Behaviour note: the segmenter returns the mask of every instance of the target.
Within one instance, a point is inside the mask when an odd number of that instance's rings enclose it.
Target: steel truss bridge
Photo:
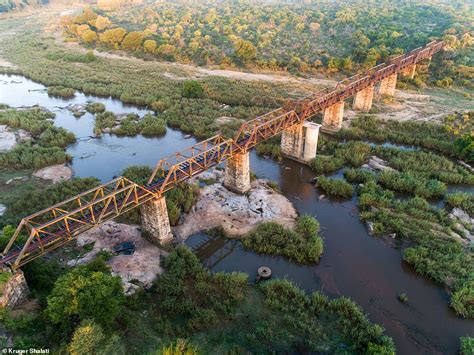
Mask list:
[[[445,44],[440,41],[433,41],[406,54],[398,56],[363,73],[353,76],[338,83],[335,88],[322,90],[297,100],[289,100],[282,107],[243,123],[234,138],[227,138],[217,135],[159,161],[146,185],[142,186],[124,177],[120,177],[22,219],[15,232],[2,254],[0,261],[0,269],[7,267],[14,270],[76,238],[80,234],[104,222],[115,218],[128,211],[137,207],[150,200],[161,197],[166,191],[216,165],[238,154],[246,153],[257,144],[281,133],[290,127],[301,124],[316,114],[335,104],[353,96],[358,92],[425,59],[430,59],[432,55],[442,50]],[[19,242],[26,238],[26,243]]]

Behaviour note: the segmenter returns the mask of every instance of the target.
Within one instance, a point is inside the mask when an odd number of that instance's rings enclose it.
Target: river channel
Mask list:
[[[443,288],[413,272],[403,261],[401,251],[392,243],[369,236],[364,224],[360,222],[356,196],[346,201],[332,201],[325,198],[320,200],[320,192],[307,182],[315,176],[309,168],[299,163],[285,159],[280,163],[258,156],[251,152],[251,169],[260,177],[276,181],[282,193],[292,202],[299,213],[312,215],[319,220],[324,241],[324,254],[319,264],[312,266],[298,266],[278,257],[263,256],[244,250],[239,242],[216,239],[208,241],[209,249],[200,257],[214,271],[246,271],[253,280],[257,268],[262,265],[271,266],[274,277],[286,277],[308,292],[321,290],[330,296],[347,296],[357,302],[368,314],[371,320],[383,326],[394,340],[399,353],[403,354],[436,353],[456,353],[459,346],[459,336],[474,335],[474,322],[458,318],[449,306],[449,297]],[[55,124],[73,132],[79,140],[66,149],[73,158],[71,165],[75,176],[82,177],[94,176],[105,182],[120,174],[123,169],[131,165],[154,165],[160,159],[195,143],[196,139],[188,137],[180,131],[169,129],[166,135],[158,138],[132,137],[119,137],[105,134],[100,138],[93,138],[94,116],[88,113],[77,119],[64,107],[70,104],[83,104],[88,101],[103,102],[109,111],[116,113],[136,113],[142,116],[147,111],[142,108],[122,104],[119,100],[89,96],[76,92],[76,96],[70,100],[49,97],[44,86],[21,76],[0,75],[0,102],[14,107],[40,105],[56,113]],[[200,233],[189,238],[185,243],[191,247],[207,242],[208,236],[204,233]],[[407,303],[398,302],[397,296],[401,293],[406,293],[409,299]],[[471,187],[459,187],[459,190],[474,191]],[[450,186],[451,191],[458,189]]]

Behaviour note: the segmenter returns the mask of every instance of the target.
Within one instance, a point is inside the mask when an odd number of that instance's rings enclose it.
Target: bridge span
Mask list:
[[[9,268],[14,271],[29,262],[53,250],[74,239],[80,234],[106,221],[117,217],[134,208],[141,207],[142,226],[155,241],[162,243],[169,242],[172,238],[164,193],[181,183],[226,160],[224,185],[235,192],[245,194],[250,188],[249,151],[259,143],[282,133],[282,153],[290,158],[307,163],[316,156],[319,129],[325,132],[335,132],[341,128],[344,108],[344,100],[354,96],[353,108],[360,111],[370,111],[376,83],[381,95],[393,96],[398,74],[413,77],[418,63],[425,60],[431,60],[432,55],[442,50],[445,44],[440,41],[433,41],[406,54],[398,56],[363,73],[353,76],[338,83],[334,89],[326,89],[296,100],[289,100],[282,107],[243,123],[234,138],[227,138],[217,135],[159,161],[149,179],[148,183],[142,186],[124,177],[120,177],[22,219],[15,232],[2,254],[0,261],[0,269]],[[323,113],[322,126],[308,120],[319,113]]]

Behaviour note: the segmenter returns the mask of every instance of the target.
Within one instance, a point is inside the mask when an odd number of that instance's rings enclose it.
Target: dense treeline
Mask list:
[[[54,352],[111,354],[144,353],[238,353],[250,351],[260,353],[272,352],[283,353],[307,352],[394,353],[395,349],[392,339],[386,336],[382,327],[371,323],[360,307],[347,298],[329,299],[319,291],[309,295],[287,280],[275,280],[251,287],[245,273],[213,273],[203,267],[195,255],[184,246],[178,246],[162,262],[165,272],[159,276],[150,290],[124,298],[119,277],[111,276],[105,253],[88,265],[65,270],[52,261],[35,261],[25,269],[25,276],[37,281],[30,284],[33,294],[42,293],[41,309],[37,312],[13,315],[3,311],[0,317],[8,331],[13,334],[14,347],[49,347]]]
[[[361,1],[339,2],[314,1],[310,4],[286,4],[262,2],[225,1],[219,3],[193,2],[193,4],[167,2],[133,7],[127,5],[110,9],[85,10],[83,14],[75,17],[66,17],[62,20],[67,40],[78,40],[87,45],[94,45],[109,49],[122,49],[143,56],[155,56],[168,61],[193,62],[199,65],[210,65],[215,64],[227,67],[246,65],[303,72],[351,72],[357,69],[367,69],[395,54],[405,52],[425,44],[433,38],[446,37],[452,49],[460,49],[461,53],[452,55],[452,51],[441,59],[435,67],[440,86],[452,85],[453,79],[460,79],[464,85],[471,78],[472,39],[469,25],[472,14],[468,8],[456,3],[450,6],[432,2],[390,2],[386,1],[371,3]]]

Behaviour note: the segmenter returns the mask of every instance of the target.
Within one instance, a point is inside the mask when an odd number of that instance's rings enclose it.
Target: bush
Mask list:
[[[445,184],[439,181],[432,179],[427,180],[421,176],[411,173],[403,173],[392,171],[383,171],[380,175],[379,180],[381,184],[389,189],[396,191],[409,193],[426,198],[438,197],[443,195],[447,188]]]
[[[55,147],[66,148],[68,145],[76,142],[76,138],[74,134],[70,132],[63,128],[54,127],[54,126],[47,129],[39,136],[39,140],[38,142],[40,146],[45,147]]]
[[[64,326],[67,330],[73,323],[89,319],[93,320],[98,324],[106,326],[111,324],[120,312],[123,301],[123,290],[120,277],[111,275],[107,272],[91,270],[88,266],[80,266],[73,269],[58,279],[51,293],[47,299],[47,307],[46,312],[52,323]]]
[[[460,192],[449,194],[448,194],[446,198],[446,202],[452,207],[457,207],[462,209],[472,217],[474,217],[474,197],[472,194]]]
[[[39,169],[47,166],[66,163],[71,161],[72,157],[64,152],[63,149],[56,147],[33,147],[28,144],[20,144],[10,151],[6,153],[0,153],[0,167],[10,170],[27,169]]]
[[[298,218],[294,231],[286,228],[275,222],[266,222],[262,223],[242,239],[243,246],[258,253],[283,256],[300,264],[308,264],[318,262],[323,252],[323,241],[319,234],[319,224],[316,219],[310,216],[304,216]]]
[[[74,89],[61,86],[50,86],[47,91],[48,95],[53,96],[64,98],[66,99],[71,98],[75,96],[75,91]]]
[[[474,338],[468,336],[464,336],[460,338],[460,355],[469,355],[474,354]]]
[[[470,284],[468,283],[467,285],[459,289],[454,292],[451,298],[451,306],[453,307],[457,314],[465,318],[474,319],[474,281]]]
[[[100,113],[104,112],[106,108],[104,104],[103,103],[95,102],[91,102],[87,104],[85,108],[87,112],[94,114]]]
[[[188,98],[203,98],[204,96],[204,90],[202,86],[198,81],[194,80],[185,80],[183,84],[182,95],[183,97]]]
[[[316,186],[322,190],[328,195],[333,197],[350,198],[354,191],[352,185],[343,180],[337,179],[328,178],[324,176],[321,176],[317,178]]]
[[[125,354],[125,352],[118,336],[105,334],[101,326],[90,320],[86,320],[81,323],[79,327],[76,328],[73,334],[71,342],[68,346],[68,350],[71,355],[107,354]]]

